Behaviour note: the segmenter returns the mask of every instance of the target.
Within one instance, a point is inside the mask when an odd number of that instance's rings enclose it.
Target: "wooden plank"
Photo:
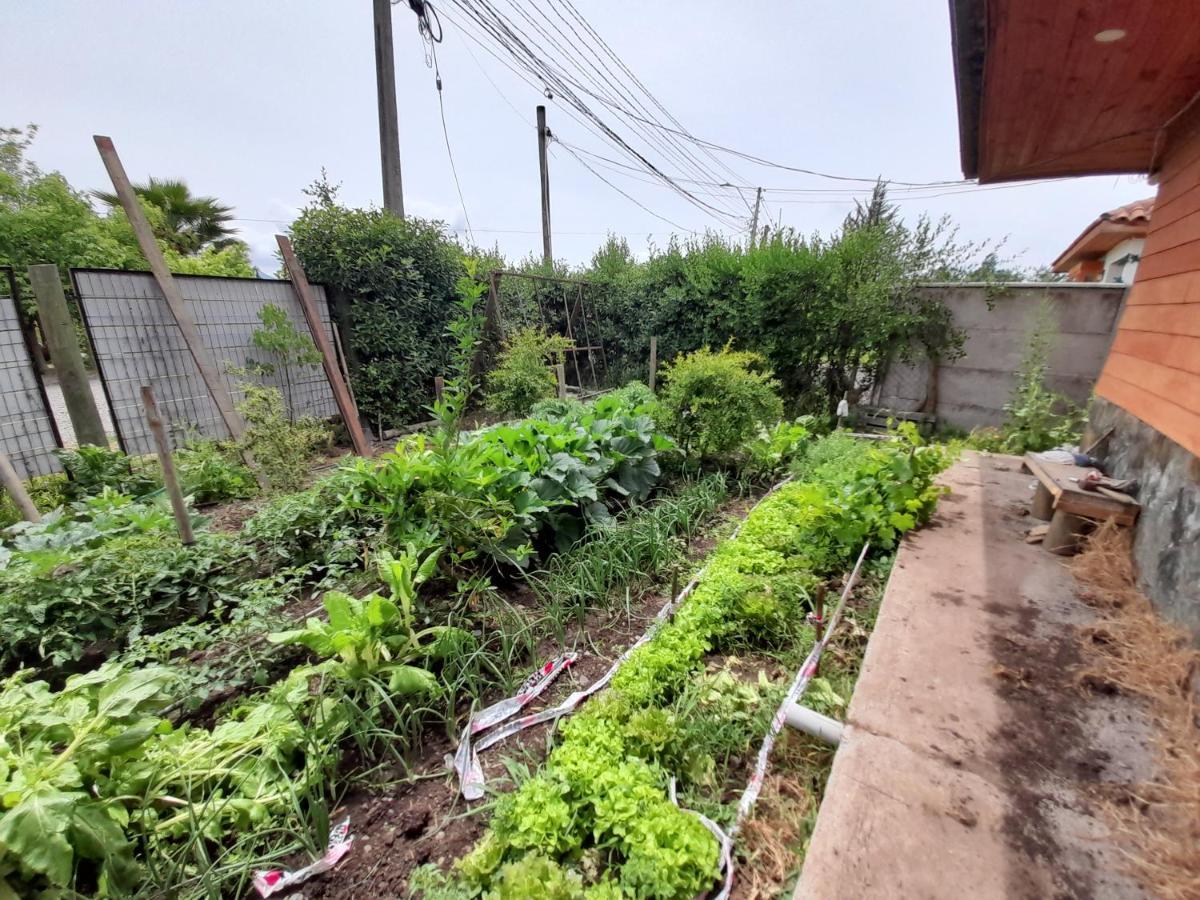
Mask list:
[[[1200,336],[1200,303],[1177,303],[1151,306],[1130,306],[1126,308],[1119,327],[1123,330],[1145,331],[1169,334]]]
[[[114,188],[134,232],[140,247],[163,294],[191,355],[229,433],[234,440],[240,439],[244,432],[244,422],[234,407],[232,400],[210,357],[188,308],[168,267],[111,139],[105,136],[95,135],[94,140]]]
[[[313,300],[309,283],[289,239],[283,235],[277,235],[276,238],[298,300],[313,338],[322,357],[323,366],[341,416],[349,434],[356,454],[370,457],[373,450],[366,438],[347,385],[343,379],[333,350],[324,331]]]
[[[1107,371],[1101,375],[1096,387],[1096,395],[1116,404],[1143,422],[1194,454],[1200,457],[1200,414],[1191,412],[1171,401],[1155,396],[1142,388],[1124,381]]]
[[[1194,413],[1200,413],[1200,375],[1162,365],[1156,362],[1137,358],[1115,351],[1110,353],[1105,365],[1105,371],[1129,383],[1134,384],[1164,399],[1169,400]]]
[[[1111,351],[1131,357],[1154,362],[1164,366],[1200,375],[1200,337],[1180,335],[1172,335],[1150,332],[1122,331],[1115,336]]]
[[[1169,223],[1160,223],[1152,221],[1142,256],[1143,260],[1153,254],[1177,247],[1200,238],[1200,209]],[[1158,215],[1155,209],[1154,216]]]
[[[1139,273],[1135,282],[1131,288],[1126,300],[1126,305],[1155,305],[1187,302],[1195,290],[1200,278],[1200,272],[1184,272],[1164,275],[1157,278],[1144,280]]]
[[[1196,235],[1189,240],[1168,249],[1158,250],[1154,249],[1150,241],[1147,242],[1147,248],[1138,267],[1138,277],[1150,279],[1169,274],[1200,270],[1200,235]]]

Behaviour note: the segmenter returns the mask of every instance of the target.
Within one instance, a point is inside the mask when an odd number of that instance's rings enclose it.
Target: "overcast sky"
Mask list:
[[[58,169],[78,188],[108,187],[91,135],[110,134],[135,181],[151,175],[184,177],[196,193],[215,195],[236,208],[237,224],[259,267],[275,271],[273,237],[306,201],[301,191],[325,166],[350,206],[381,203],[370,0],[0,0],[5,22],[4,76],[0,81],[0,124],[42,126],[32,157],[45,169]],[[654,95],[693,135],[774,161],[842,175],[922,182],[961,178],[946,0],[749,0],[743,3],[713,0],[575,0],[575,6]],[[444,40],[438,49],[450,139],[476,241],[518,259],[541,248],[534,106],[547,103],[550,127],[558,138],[617,160],[618,152],[464,36],[451,0],[442,0]],[[905,216],[951,214],[968,240],[1007,239],[1006,252],[1024,266],[1048,265],[1100,212],[1154,193],[1142,178],[1123,176],[997,188],[934,197],[931,189],[903,199]],[[434,84],[413,14],[405,4],[393,8],[405,205],[410,214],[439,218],[461,232],[466,223],[447,161]],[[608,231],[624,235],[639,254],[677,230],[597,179],[559,146],[550,159],[555,257],[585,263]],[[640,174],[596,169],[651,211],[689,230],[736,230]],[[766,218],[806,232],[836,229],[850,206],[849,197],[766,191]],[[719,156],[747,186],[844,190],[846,185]],[[548,0],[493,0],[512,15],[512,3],[545,8]],[[708,158],[701,159],[717,176],[734,178]]]

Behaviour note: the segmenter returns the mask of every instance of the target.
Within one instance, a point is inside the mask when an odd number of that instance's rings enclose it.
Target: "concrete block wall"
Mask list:
[[[909,364],[894,361],[871,394],[871,403],[900,410],[934,411],[942,424],[965,429],[1003,424],[1005,407],[1016,383],[1015,373],[1024,356],[1039,306],[1050,303],[1059,330],[1050,361],[1049,385],[1081,405],[1087,404],[1112,342],[1125,291],[1123,286],[1100,284],[1030,283],[1006,285],[1000,292],[981,284],[929,285],[921,288],[947,305],[955,324],[966,333],[963,358],[941,364],[936,373],[928,362]],[[927,409],[936,376],[936,407]]]

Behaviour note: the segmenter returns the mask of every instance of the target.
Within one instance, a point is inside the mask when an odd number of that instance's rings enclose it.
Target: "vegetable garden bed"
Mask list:
[[[304,888],[313,897],[399,894],[414,867],[433,862],[414,882],[429,894],[517,896],[691,896],[716,885],[711,836],[665,798],[667,773],[680,777],[680,803],[727,822],[729,798],[785,682],[813,637],[802,617],[815,586],[840,571],[849,545],[867,536],[885,545],[928,513],[936,493],[928,484],[943,455],[917,441],[869,449],[837,436],[813,443],[804,428],[784,423],[738,450],[736,475],[747,486],[797,466],[797,480],[754,511],[740,536],[714,550],[708,575],[675,617],[629,659],[611,686],[567,721],[543,765],[548,729],[526,732],[484,757],[492,784],[517,786],[469,814],[440,766],[470,711],[513,692],[532,665],[574,646],[584,657],[547,702],[594,678],[629,644],[714,538],[707,524],[741,510],[730,475],[683,476],[684,463],[652,418],[653,400],[643,389],[616,392],[589,405],[464,436],[453,430],[410,439],[380,461],[351,461],[307,490],[269,500],[234,534],[201,529],[196,546],[178,546],[162,508],[106,490],[42,525],[17,528],[0,563],[0,663],[11,674],[0,688],[0,776],[5,784],[0,822],[0,894],[244,896],[255,869],[317,857],[334,819],[348,809],[358,846],[338,870]],[[598,814],[609,796],[629,799],[624,808]],[[532,879],[561,893],[522,893]],[[676,472],[664,481],[659,460],[670,460]]]

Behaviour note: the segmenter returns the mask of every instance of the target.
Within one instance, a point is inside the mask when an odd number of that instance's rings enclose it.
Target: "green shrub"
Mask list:
[[[686,453],[703,458],[725,457],[733,453],[762,427],[774,423],[783,413],[782,403],[776,391],[777,384],[765,369],[763,358],[755,353],[733,351],[727,347],[718,352],[706,348],[676,359],[664,366],[663,376],[665,384],[661,399],[661,418],[666,430],[675,438]]]
[[[244,399],[237,406],[246,422],[246,428],[239,445],[240,451],[249,452],[273,493],[284,493],[300,489],[308,476],[310,460],[320,448],[329,446],[332,439],[332,429],[325,423],[310,417],[302,417],[293,422],[287,417],[280,392],[275,388],[243,383]]]
[[[26,484],[26,489],[35,507],[43,514],[69,503],[68,488],[68,480],[64,474],[55,473],[49,475],[33,477]],[[7,492],[0,491],[0,530],[23,519]]]
[[[501,414],[520,416],[528,415],[536,402],[553,398],[557,391],[557,379],[551,366],[562,363],[565,351],[572,343],[565,337],[550,334],[541,327],[529,327],[516,330],[508,336],[495,368],[488,377],[487,401],[489,408]]]
[[[61,449],[56,452],[68,476],[64,491],[68,500],[78,500],[100,493],[106,488],[133,497],[139,497],[157,489],[162,485],[156,468],[152,469],[145,460],[129,457],[120,451],[93,445],[84,445],[73,449]]]
[[[1007,418],[1003,428],[1003,451],[1016,454],[1045,450],[1059,445],[1077,443],[1084,419],[1084,413],[1065,396],[1049,389],[1047,382],[1049,355],[1055,339],[1055,325],[1052,306],[1044,302],[1035,314],[1025,355],[1017,372],[1017,382],[1012,398],[1005,407]]]
[[[291,227],[291,238],[310,281],[326,286],[337,310],[346,310],[338,320],[348,352],[352,383],[359,409],[367,420],[389,428],[415,421],[432,400],[434,376],[444,375],[451,344],[445,332],[453,314],[456,282],[463,271],[463,253],[440,224],[411,217],[401,218],[384,209],[351,209],[337,203],[337,188],[322,180],[306,191],[315,201],[303,209]]]
[[[258,488],[254,475],[240,460],[236,459],[234,451],[213,441],[206,441],[193,444],[176,452],[174,458],[183,493],[199,506],[235,499],[247,499],[256,495]]]

